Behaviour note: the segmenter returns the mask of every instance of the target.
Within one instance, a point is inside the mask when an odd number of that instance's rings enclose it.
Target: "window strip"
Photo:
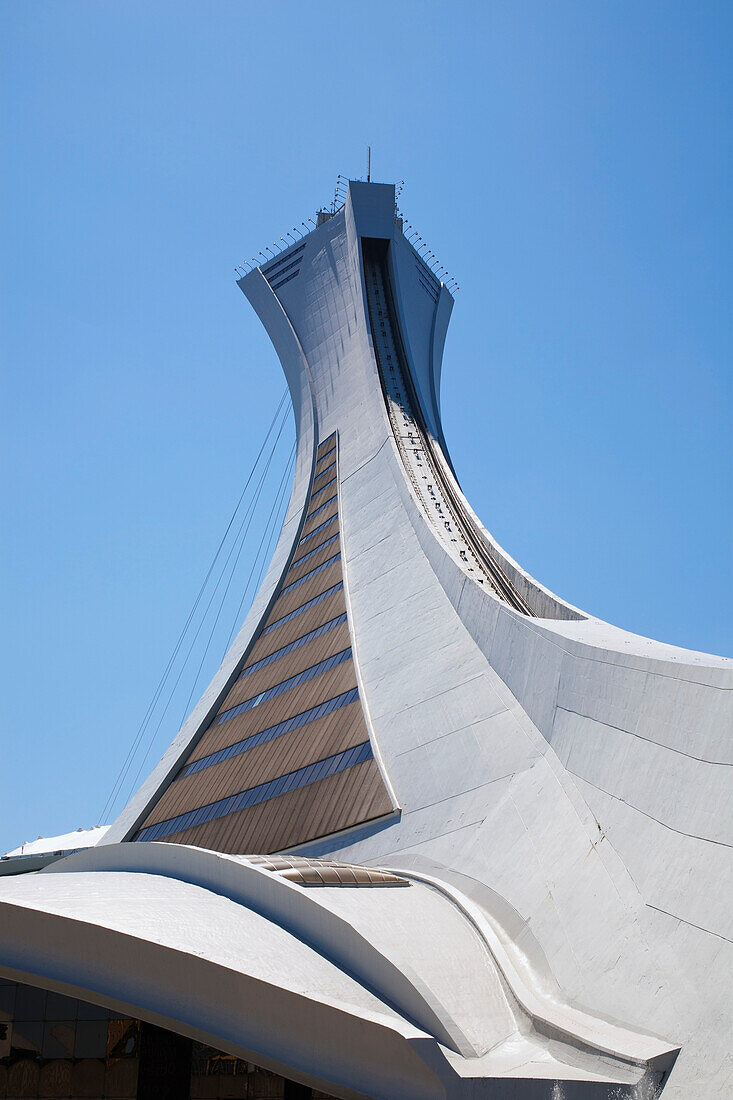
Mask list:
[[[269,278],[274,272],[276,278],[278,273],[276,269],[279,269],[290,260],[291,260],[305,249],[305,243],[291,250],[280,258],[275,260],[268,268],[262,268],[263,274]]]
[[[314,499],[328,488],[335,484],[337,480],[336,474],[332,479],[324,484],[319,488],[312,491],[310,499],[311,503],[312,503]]]
[[[281,682],[266,689],[249,699],[218,714],[211,724],[210,728],[220,725],[293,688],[350,659],[352,655],[351,647],[337,653]]]
[[[268,277],[269,282],[271,277],[273,279],[278,279],[292,268],[301,265],[303,258],[300,254],[295,259],[291,259],[291,261],[283,266],[273,273],[266,273],[266,277]]]
[[[278,282],[270,284],[273,291],[274,291],[280,288],[293,279],[298,276],[300,268],[298,270],[289,275],[285,278]]]
[[[335,493],[334,496],[330,498],[322,504],[307,515],[307,520],[311,519],[327,508],[332,502],[337,500],[337,496]]]
[[[269,624],[262,632],[262,637],[314,606],[343,589],[343,581],[339,581],[337,584],[331,587],[282,617]]]
[[[252,748],[303,727],[320,718],[350,704],[358,698],[358,688],[353,688],[348,691],[316,705],[301,713],[251,735],[232,744],[198,759],[183,767],[176,778],[197,773],[234,756],[238,756]]]
[[[335,469],[337,463],[335,457],[334,460],[331,464],[327,466],[317,474],[315,475],[314,480],[314,484],[327,473]],[[328,452],[331,453],[336,453],[334,452]]]
[[[336,512],[335,514],[300,539],[298,545],[299,546],[315,537],[320,532],[324,530],[329,525],[338,521],[338,515]]]
[[[317,455],[316,462],[316,467],[326,460],[334,456],[334,463],[335,465],[337,449],[335,443],[328,451],[325,451],[322,455]],[[321,476],[323,469],[318,474],[314,475],[317,477]]]
[[[304,575],[283,588],[280,593],[280,597],[296,588],[320,573],[341,559],[341,552],[340,551]]]
[[[290,568],[293,569],[297,566],[299,566],[316,555],[329,545],[333,544],[339,538],[339,534],[337,531],[334,535],[325,540],[312,550],[292,562]]]
[[[283,793],[309,785],[329,775],[333,775],[372,758],[371,745],[368,741],[317,762],[300,768],[277,779],[268,781],[229,797],[141,829],[134,840],[141,842],[151,841],[182,831],[196,825],[223,817],[244,808],[262,803]]]
[[[247,667],[239,675],[238,680],[244,679],[251,674],[265,667],[291,652],[297,649],[347,621],[347,615],[344,613],[314,629]]]

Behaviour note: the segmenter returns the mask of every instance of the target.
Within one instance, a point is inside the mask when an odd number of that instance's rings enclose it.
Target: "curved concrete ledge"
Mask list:
[[[324,891],[311,892],[242,858],[188,846],[153,842],[142,844],[107,845],[76,854],[49,866],[43,873],[99,872],[109,871],[153,874],[192,884],[225,896],[285,928],[356,978],[365,987],[394,1007],[407,1019],[448,1047],[468,1058],[476,1053],[469,1041],[436,996],[417,973],[399,969],[352,926],[328,908],[324,901]]]
[[[489,957],[509,998],[505,1008],[501,988],[495,991],[489,1013],[480,1001],[488,995],[486,964],[477,954],[471,965],[474,981],[453,1002],[446,983],[415,933],[414,942],[405,944],[398,926],[397,899],[392,891],[369,891],[369,899],[377,903],[377,921],[370,923],[365,893],[336,887],[311,891],[248,861],[246,857],[228,856],[183,845],[155,844],[103,846],[76,854],[47,867],[41,875],[120,874],[153,875],[176,880],[218,894],[288,931],[353,978],[406,1021],[468,1062],[503,1048],[512,1035],[534,1033],[534,1044],[554,1043],[561,1066],[571,1065],[578,1060],[585,1071],[604,1069],[619,1083],[631,1072],[635,1082],[645,1070],[665,1071],[674,1062],[677,1050],[656,1037],[641,1034],[586,1014],[549,996],[540,981],[532,982],[532,968],[520,969],[506,943],[508,933],[487,915],[481,906],[444,879],[411,866],[398,872],[415,883],[414,889],[440,894],[458,919],[432,911],[437,924],[430,930],[437,948],[445,938],[457,942],[469,926],[479,937],[482,952]],[[393,940],[379,936],[378,928],[395,925]],[[471,945],[462,944],[461,955],[471,954]],[[425,911],[427,898],[423,897],[419,903]]]
[[[506,943],[506,934],[475,901],[443,879],[415,868],[396,865],[391,870],[415,881],[425,883],[448,897],[478,932],[516,999],[538,1030],[594,1052],[600,1052],[618,1060],[666,1072],[674,1063],[680,1049],[654,1036],[640,1033],[590,1015],[550,997],[537,985],[531,985],[528,979],[528,968],[521,970]]]
[[[312,1086],[350,1098],[406,1096],[412,1100],[445,1096],[444,1089],[426,1061],[442,1060],[434,1040],[385,1012],[349,1009],[348,1003],[332,1003],[284,988],[279,981],[266,982],[188,951],[177,950],[140,934],[129,934],[94,923],[14,904],[2,903],[3,941],[0,970],[9,977],[99,1003],[145,1019],[230,1052]],[[264,921],[257,940],[264,947],[266,931]]]

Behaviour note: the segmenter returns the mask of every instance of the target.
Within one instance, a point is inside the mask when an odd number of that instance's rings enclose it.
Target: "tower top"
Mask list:
[[[380,206],[399,232],[403,234],[432,277],[442,283],[452,295],[459,289],[457,281],[429,246],[427,240],[405,216],[398,204],[404,183],[403,179],[395,183],[377,183],[371,180],[370,171],[366,180],[352,180],[342,175],[338,175],[331,203],[316,210],[315,218],[311,217],[287,231],[256,255],[235,267],[238,282],[254,269],[266,267],[269,262],[286,253],[312,232],[320,228],[346,209],[350,194],[354,196],[358,188],[363,188],[357,207]],[[377,202],[371,189],[381,190],[384,197]]]

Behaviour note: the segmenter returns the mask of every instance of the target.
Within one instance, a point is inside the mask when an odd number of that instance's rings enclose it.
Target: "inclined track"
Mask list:
[[[388,412],[396,443],[412,486],[428,519],[442,541],[467,574],[516,610],[528,615],[534,614],[501,568],[487,552],[473,528],[473,523],[457,496],[433,451],[433,441],[424,428],[408,371],[404,367],[404,356],[385,269],[385,260],[365,243],[364,254],[365,280],[373,341]]]

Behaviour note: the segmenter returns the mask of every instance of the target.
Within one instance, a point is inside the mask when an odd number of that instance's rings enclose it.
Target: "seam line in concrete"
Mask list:
[[[646,906],[650,909],[660,913],[680,922],[681,923],[727,942],[733,944],[733,939],[732,939],[712,930],[696,924],[676,914],[670,912],[645,901]]]
[[[733,843],[721,841],[687,832],[670,825],[616,794],[605,789],[579,773],[566,766],[568,772],[590,786],[616,801],[624,805],[664,828],[676,834],[727,849],[733,848]],[[604,827],[604,833],[608,836],[607,831]]]
[[[422,748],[426,747],[453,735],[473,728],[474,726],[478,726],[483,722],[504,713],[511,713],[502,705],[498,710],[466,724],[465,725],[448,731],[436,737],[413,746],[396,754],[395,759]]]
[[[557,704],[556,709],[579,717],[636,738],[648,743],[698,762],[706,763],[712,766],[733,767],[733,762],[713,760],[699,757],[658,741],[635,732],[591,716],[567,707]]]

